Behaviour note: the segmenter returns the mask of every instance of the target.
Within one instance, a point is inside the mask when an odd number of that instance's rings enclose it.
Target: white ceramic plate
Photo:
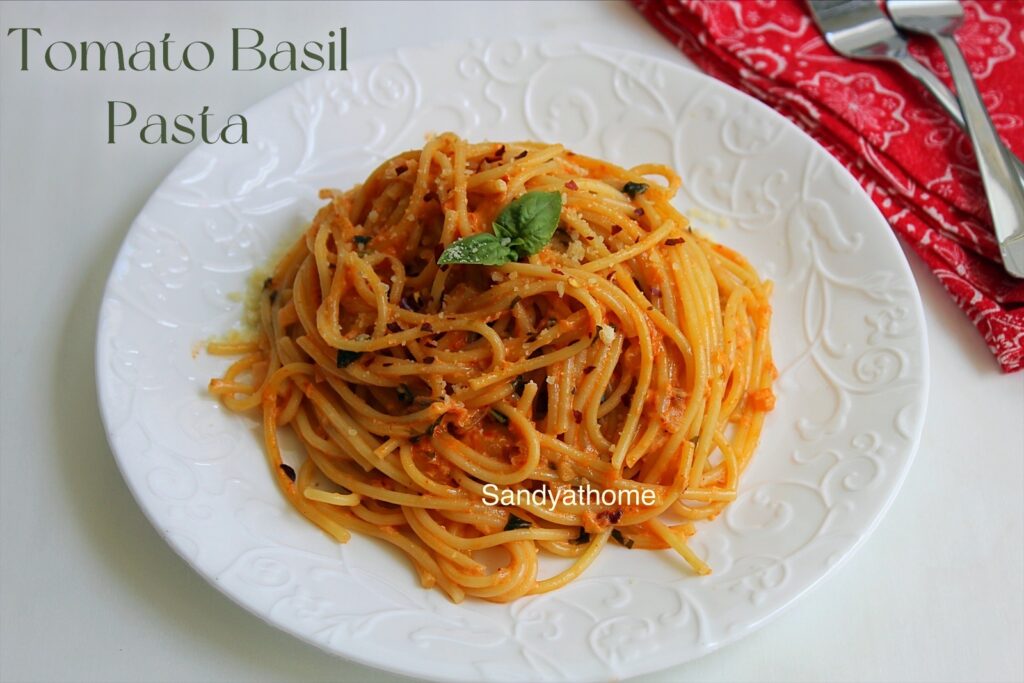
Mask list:
[[[507,42],[415,49],[356,65],[347,73],[313,76],[250,109],[248,146],[198,146],[159,187],[131,228],[112,271],[101,308],[97,348],[98,392],[109,439],[127,483],[155,527],[194,568],[227,595],[265,620],[332,653],[408,675],[450,680],[603,680],[630,676],[684,662],[747,634],[821,580],[865,539],[889,505],[911,463],[923,421],[927,389],[926,343],[921,303],[904,257],[890,229],[854,180],[804,133],[761,104],[693,70],[645,56],[587,44]],[[776,284],[773,338],[780,396],[736,502],[715,522],[702,526],[692,546],[715,569],[711,577],[696,577],[672,554],[608,548],[582,579],[557,592],[500,606],[471,600],[459,606],[418,586],[408,562],[375,540],[359,537],[340,547],[290,509],[271,481],[253,419],[229,414],[204,392],[226,361],[195,353],[200,342],[235,325],[242,308],[232,297],[284,237],[302,226],[319,206],[318,188],[351,186],[393,153],[421,146],[426,133],[451,129],[472,140],[544,139],[627,166],[648,160],[669,163],[681,171],[686,188],[679,202],[698,226],[747,255]]]

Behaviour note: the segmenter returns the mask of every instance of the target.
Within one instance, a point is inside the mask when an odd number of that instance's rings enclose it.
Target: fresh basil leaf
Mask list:
[[[471,264],[496,266],[505,264],[518,258],[516,252],[507,244],[493,234],[483,233],[457,240],[447,247],[436,262],[440,265],[453,264]]]
[[[562,205],[561,193],[533,191],[525,194],[505,207],[493,223],[494,234],[482,233],[458,240],[447,247],[438,260],[438,265],[455,264],[469,264],[498,266],[538,252],[549,242],[559,224]]]
[[[535,191],[526,193],[505,207],[494,222],[493,228],[495,236],[510,240],[511,245],[518,251],[520,256],[536,254],[549,242],[558,226],[562,207],[561,192],[543,192]]]
[[[622,187],[622,192],[628,195],[631,199],[635,199],[637,195],[643,194],[649,188],[648,184],[629,181]]]

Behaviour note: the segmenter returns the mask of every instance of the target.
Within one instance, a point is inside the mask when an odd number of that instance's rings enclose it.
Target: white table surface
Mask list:
[[[132,100],[142,113],[182,114],[208,104],[221,116],[240,110],[298,78],[292,73],[229,73],[225,48],[233,26],[260,27],[270,40],[320,40],[330,27],[348,26],[350,60],[393,48],[477,36],[558,34],[584,37],[677,59],[675,51],[626,4],[417,3],[407,4],[5,4],[0,7],[0,288],[0,531],[0,680],[195,681],[395,681],[399,678],[333,658],[260,622],[209,586],[163,543],[136,506],[115,467],[97,411],[93,373],[95,323],[99,298],[116,249],[148,195],[189,148],[123,142],[105,145],[106,100]],[[1024,468],[1024,374],[1001,376],[980,338],[925,267],[910,258],[924,301],[931,349],[931,393],[921,450],[901,493],[876,533],[837,574],[755,635],[695,662],[645,678],[650,681],[1011,681],[1024,679]],[[19,72],[16,42],[5,33],[16,26],[41,26],[46,40],[159,40],[165,31],[180,41],[204,39],[217,45],[220,64],[204,73]]]

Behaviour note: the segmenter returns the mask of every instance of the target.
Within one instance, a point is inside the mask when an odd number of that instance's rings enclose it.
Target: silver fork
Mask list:
[[[967,130],[974,148],[1005,267],[1013,275],[1024,278],[1024,183],[1014,169],[1011,155],[1002,143],[993,125],[972,77],[967,63],[954,38],[955,31],[963,23],[963,10],[958,0],[887,0],[887,9],[895,24],[900,28],[928,35],[936,40],[949,67],[958,95]]]
[[[933,73],[909,54],[907,39],[897,31],[891,19],[873,0],[807,0],[816,23],[824,35],[826,41],[835,51],[844,56],[857,59],[883,60],[896,63],[921,82],[962,129],[968,130],[961,107],[956,97]],[[992,212],[1001,251],[1007,271],[1017,277],[1024,277],[1024,252],[1018,254],[1017,249],[1024,249],[1024,243],[1016,248],[1012,242],[1019,239],[1024,242],[1024,234],[1006,231],[1005,221],[996,222],[996,209],[993,203]],[[1017,187],[1024,186],[1024,164],[1005,148],[997,135],[994,143],[999,149],[999,156],[1007,160],[1012,167]],[[922,0],[909,0],[907,4],[916,5]],[[1004,247],[1004,242],[1010,242],[1009,249]],[[1012,190],[1004,196],[1013,197]]]

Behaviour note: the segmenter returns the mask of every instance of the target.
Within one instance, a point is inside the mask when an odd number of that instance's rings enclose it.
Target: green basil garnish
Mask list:
[[[505,531],[510,531],[532,527],[530,522],[520,518],[510,512],[508,520],[504,528]]]
[[[628,195],[631,199],[635,199],[637,195],[643,194],[650,187],[644,183],[638,183],[629,181],[622,187],[622,192]]]
[[[533,191],[525,194],[507,205],[495,220],[493,226],[493,233],[482,233],[458,240],[447,247],[438,260],[439,265],[454,264],[501,265],[539,252],[550,240],[558,226],[562,205],[561,193]]]
[[[339,349],[337,352],[336,361],[336,365],[338,368],[342,368],[346,367],[359,358],[362,354],[362,352],[343,350]]]
[[[626,548],[631,549],[634,545],[634,541],[631,539],[624,536],[619,529],[613,529],[611,533],[611,537]]]
[[[494,222],[494,233],[497,237],[510,240],[510,245],[520,252],[520,256],[536,254],[549,242],[558,226],[562,205],[561,192],[529,192],[506,206]]]
[[[518,253],[506,243],[491,233],[482,233],[465,238],[459,239],[447,247],[438,260],[438,265],[455,264],[470,264],[496,266],[508,263],[518,258]]]
[[[590,542],[590,535],[585,529],[581,527],[577,538],[570,540],[570,543],[578,545],[588,543]]]

